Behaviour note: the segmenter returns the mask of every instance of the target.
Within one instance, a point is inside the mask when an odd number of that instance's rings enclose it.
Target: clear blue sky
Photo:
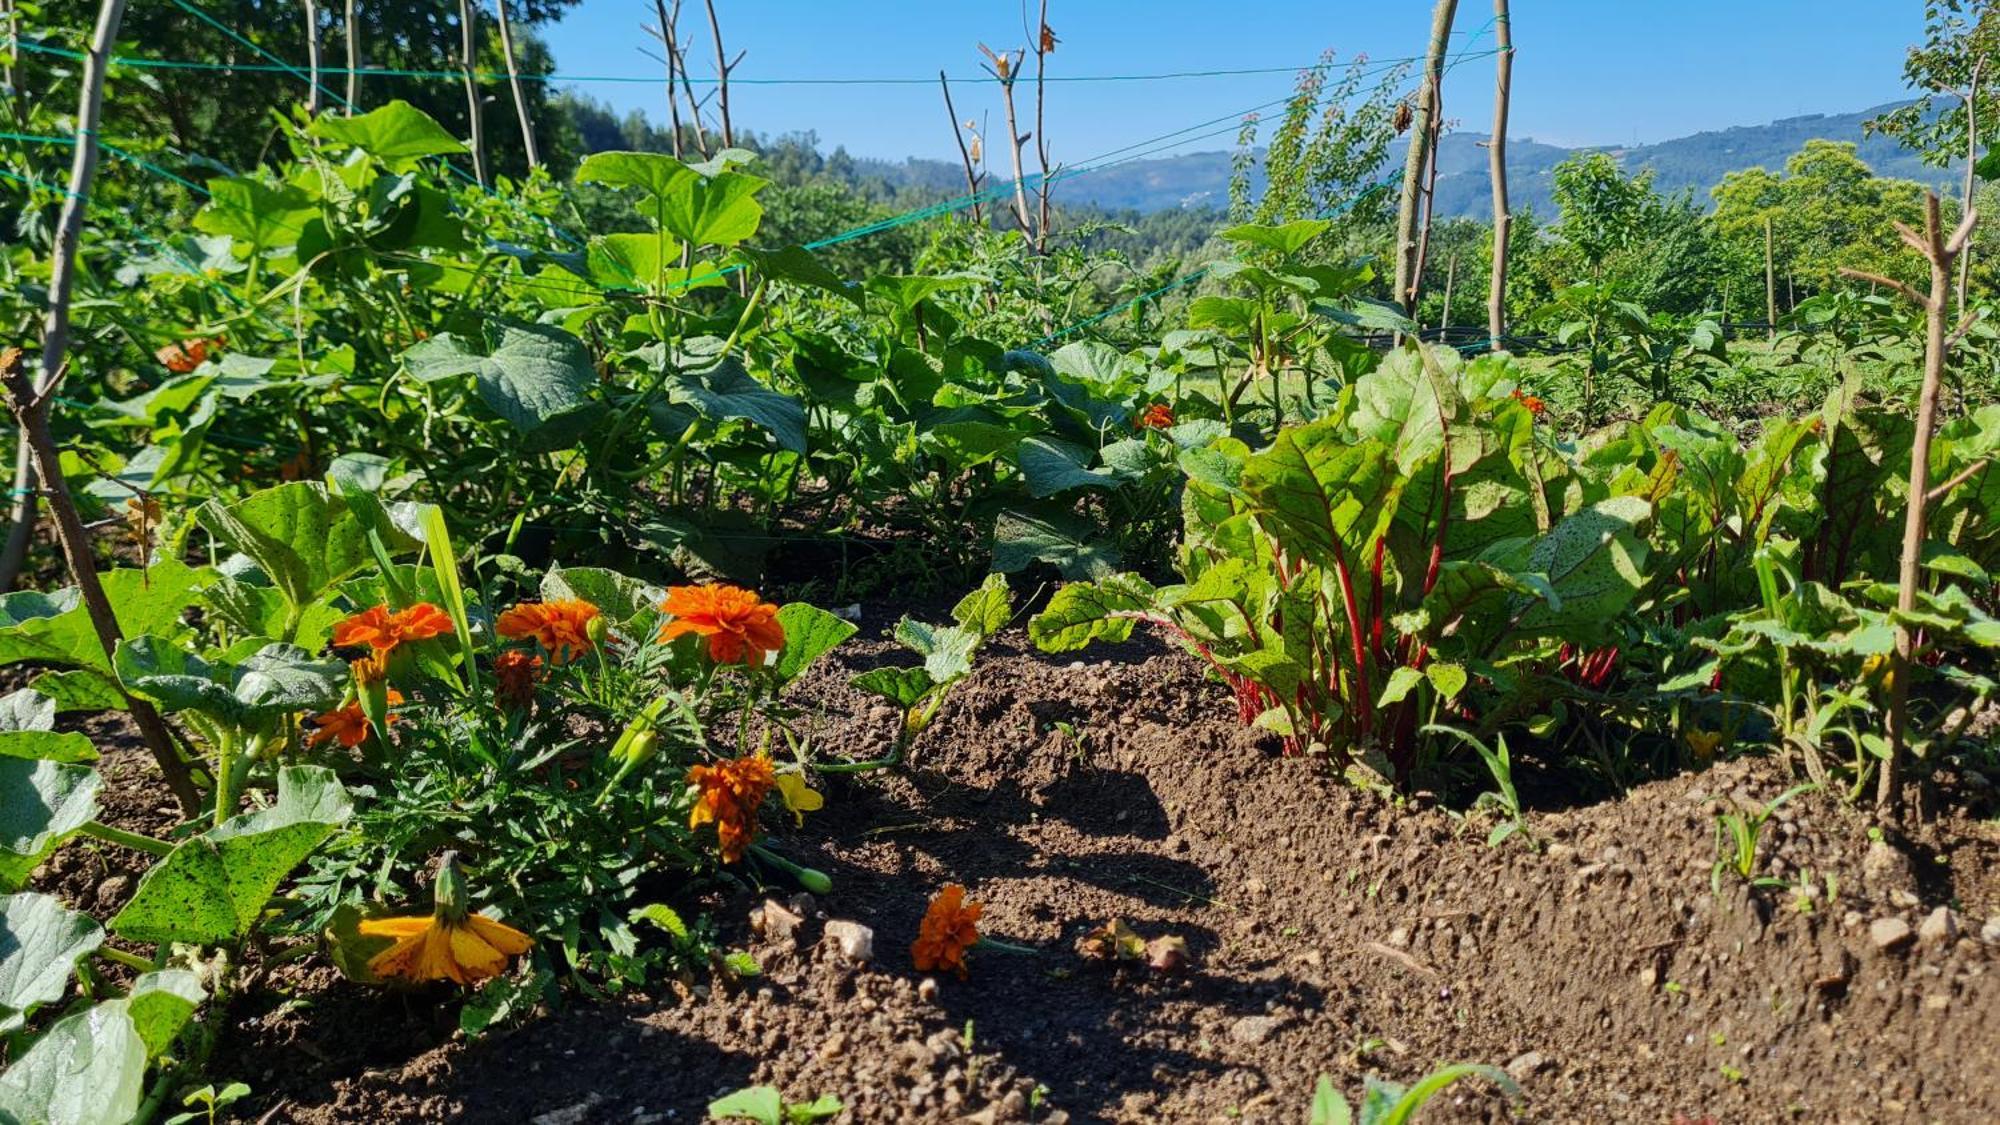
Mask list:
[[[1516,54],[1513,135],[1568,145],[1621,145],[1808,113],[1854,111],[1905,96],[1900,75],[1903,52],[1922,32],[1920,0],[1512,0]],[[993,137],[1004,134],[992,82],[979,85],[979,41],[996,48],[1026,45],[1019,0],[717,0],[727,46],[748,51],[736,78],[856,77],[930,78],[930,86],[731,86],[735,120],[765,133],[814,129],[825,147],[885,158],[956,155],[934,79],[940,67],[951,72],[961,117],[988,115]],[[1431,0],[1050,0],[1049,22],[1061,39],[1050,74],[1086,75],[1301,66],[1327,47],[1380,60],[1421,54],[1428,31]],[[1292,76],[1281,73],[1150,82],[1067,83],[1051,87],[1049,135],[1056,159],[1071,162],[1284,96]],[[641,0],[585,0],[558,25],[543,29],[561,73],[645,76],[663,69],[638,51],[653,6]],[[1484,132],[1490,125],[1493,71],[1488,58],[1468,61],[1446,79],[1446,113],[1464,129]],[[665,118],[661,92],[653,85],[594,83],[577,87],[618,108]],[[701,0],[686,0],[682,22],[694,75],[714,75],[714,53]],[[1456,41],[1460,50],[1491,49],[1491,7],[1485,0],[1461,0]],[[1223,135],[1192,140],[1187,150],[1227,148]]]

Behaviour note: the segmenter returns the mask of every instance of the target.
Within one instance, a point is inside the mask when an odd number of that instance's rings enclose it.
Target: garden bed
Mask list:
[[[787,841],[836,882],[789,940],[750,929],[758,892],[711,900],[725,939],[757,954],[761,978],[578,1005],[469,1044],[456,1034],[451,992],[381,993],[309,966],[238,1006],[214,1073],[254,1087],[254,1121],[428,1120],[581,1122],[700,1121],[711,1097],[765,1082],[800,1100],[834,1093],[856,1121],[1301,1121],[1317,1074],[1353,1092],[1367,1073],[1408,1083],[1446,1061],[1502,1065],[1522,1083],[1526,1120],[1991,1121],[2000,1114],[2000,933],[2000,832],[1990,804],[1950,801],[1925,838],[1873,848],[1864,817],[1818,793],[1788,803],[1766,828],[1765,867],[1821,888],[1808,911],[1793,891],[1711,885],[1717,811],[1769,801],[1789,784],[1774,763],[1747,759],[1635,789],[1622,798],[1530,812],[1541,847],[1485,847],[1485,828],[1340,785],[1233,720],[1233,699],[1190,658],[1148,638],[1091,651],[1084,662],[1039,655],[1016,630],[999,637],[896,772],[827,780],[828,804]],[[896,616],[871,605],[863,632],[795,689],[821,755],[876,756],[888,744],[897,716],[845,686],[848,676],[892,651],[880,628]],[[1042,953],[975,952],[970,979],[923,982],[907,950],[930,893],[956,880],[986,904],[981,931]],[[1086,963],[1073,949],[1079,936],[1116,918],[1146,937],[1185,937],[1192,966],[1176,976]],[[71,848],[44,872],[44,885],[97,910],[117,906],[111,851]],[[160,804],[132,750],[117,750],[107,764],[107,819],[145,821]],[[1506,1101],[1474,1079],[1433,1103],[1424,1120],[1508,1120]],[[857,966],[821,933],[828,918],[872,927],[873,957]]]

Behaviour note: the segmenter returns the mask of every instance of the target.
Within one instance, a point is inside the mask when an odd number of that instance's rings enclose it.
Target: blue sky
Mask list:
[[[1513,0],[1516,56],[1512,134],[1560,144],[1630,144],[1808,113],[1854,111],[1904,96],[1900,73],[1904,50],[1922,33],[1919,0]],[[961,118],[987,116],[995,138],[1004,132],[992,82],[981,83],[977,45],[1025,45],[1020,4],[1006,0],[718,0],[729,53],[748,50],[732,88],[733,117],[758,131],[816,130],[825,147],[885,158],[956,155],[934,78],[940,67],[950,72]],[[1421,54],[1428,31],[1431,0],[1051,0],[1049,20],[1062,42],[1050,59],[1052,76],[1305,66],[1329,46],[1344,60],[1360,52],[1377,61]],[[1071,162],[1282,97],[1292,85],[1289,72],[1145,82],[1073,82],[1052,86],[1048,134],[1057,160]],[[542,29],[563,74],[649,76],[662,68],[637,50],[653,6],[641,0],[584,0],[560,24]],[[1491,115],[1493,60],[1481,57],[1458,66],[1446,81],[1446,113],[1468,130],[1486,131]],[[665,117],[660,88],[649,84],[586,83],[577,87],[618,107]],[[696,76],[714,75],[713,50],[700,0],[686,0],[682,30],[693,37],[690,65]],[[1491,50],[1491,6],[1483,0],[1462,0],[1457,49]],[[889,77],[930,80],[913,85],[753,85],[749,79]],[[1228,148],[1227,126],[1222,136],[1195,136],[1183,150]]]

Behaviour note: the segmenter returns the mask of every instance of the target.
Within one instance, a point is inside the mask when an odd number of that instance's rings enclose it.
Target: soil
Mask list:
[[[799,1102],[834,1093],[855,1122],[1301,1121],[1320,1073],[1354,1098],[1367,1074],[1408,1084],[1447,1061],[1498,1065],[1520,1082],[1517,1102],[1476,1078],[1453,1087],[1419,1117],[1426,1121],[1987,1122],[2000,1119],[2000,829],[1984,788],[1963,775],[1922,837],[1872,841],[1865,816],[1820,793],[1785,804],[1765,829],[1760,873],[1812,884],[1814,895],[1712,880],[1717,813],[1766,803],[1790,783],[1770,760],[1738,759],[1599,801],[1531,812],[1534,842],[1486,846],[1488,822],[1347,787],[1235,722],[1232,699],[1190,658],[1151,639],[1089,651],[1081,661],[1032,653],[1017,629],[997,639],[896,771],[825,779],[828,804],[800,829],[769,822],[788,851],[834,876],[833,895],[794,903],[805,920],[789,937],[749,924],[765,895],[741,892],[716,907],[724,939],[757,955],[762,977],[570,1007],[469,1043],[457,1034],[448,994],[378,993],[310,968],[239,1004],[215,1077],[255,1088],[251,1119],[284,1121],[696,1122],[719,1093],[767,1082]],[[899,657],[882,635],[894,616],[871,607],[866,629],[795,690],[822,757],[877,758],[898,717],[845,686],[853,671]],[[967,980],[913,973],[907,947],[930,894],[953,881],[984,903],[981,932],[1040,952],[976,951]],[[1191,962],[1180,974],[1083,961],[1078,938],[1116,918],[1145,938],[1183,937]],[[111,819],[156,815],[165,798],[144,788],[144,762],[123,749],[110,755]],[[823,930],[836,919],[872,928],[873,954],[858,964]],[[56,888],[79,902],[101,868],[81,859],[49,870]]]

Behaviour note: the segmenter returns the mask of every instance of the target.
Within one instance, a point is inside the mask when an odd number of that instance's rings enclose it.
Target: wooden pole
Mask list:
[[[513,45],[507,0],[496,0],[499,29],[504,61],[519,122],[527,161],[531,170],[541,166],[529,111]]]
[[[489,184],[483,140],[482,109],[476,73],[476,14],[470,0],[459,0],[461,28],[461,63],[468,106],[469,140],[473,160],[475,179],[482,189]]]
[[[1961,214],[1970,214],[1974,207],[1979,132],[1977,118],[1978,98],[1985,56],[1983,52],[1975,50],[1968,91],[1965,101],[1968,129],[1967,155],[1962,197]],[[1972,258],[1972,248],[1969,243],[1959,257],[1957,288],[1957,312],[1960,317],[1966,315]]]
[[[991,62],[990,70],[999,82],[1003,98],[1014,179],[1015,213],[1020,229],[1032,247],[1038,245],[1033,219],[1029,210],[1024,183],[1023,148],[1029,137],[1019,132],[1013,89],[1020,55],[1010,52],[995,53],[981,44],[980,49]]]
[[[1493,132],[1489,148],[1489,165],[1493,199],[1493,236],[1492,267],[1488,298],[1488,325],[1490,350],[1500,351],[1506,330],[1506,304],[1507,274],[1511,232],[1511,220],[1506,163],[1506,150],[1513,56],[1509,0],[1495,0],[1495,21],[1497,50],[1495,112]]]
[[[357,0],[345,0],[344,23],[347,74],[346,79],[346,99],[345,114],[350,116],[359,111],[360,53],[357,17]]]
[[[670,16],[664,0],[653,0],[659,26],[653,29],[665,50],[664,60],[667,67],[666,91],[670,120],[670,144],[672,155],[677,159],[682,158],[683,154],[677,85],[677,57],[673,49],[670,28],[673,20],[678,18],[678,2],[674,14]]]
[[[302,4],[304,16],[307,49],[309,88],[308,97],[308,113],[316,118],[322,110],[321,77],[322,66],[317,3],[313,0],[303,0]]]
[[[109,660],[123,636],[95,567],[90,543],[60,467],[60,454],[49,430],[48,415],[65,363],[71,324],[70,310],[85,212],[97,161],[103,106],[103,89],[110,51],[122,22],[125,0],[103,0],[83,69],[72,167],[66,196],[54,236],[40,372],[32,385],[24,371],[18,350],[0,357],[0,379],[45,491],[71,574],[100,644]],[[188,816],[199,813],[202,800],[162,718],[147,702],[127,696],[127,706],[168,787]]]
[[[1396,297],[1407,313],[1414,313],[1421,269],[1418,229],[1419,207],[1432,139],[1436,131],[1436,119],[1446,55],[1458,0],[1436,0],[1424,79],[1419,88],[1417,105],[1405,167],[1397,224]]]
[[[1943,232],[1940,200],[1934,191],[1926,196],[1925,229],[1921,234],[1897,223],[1902,240],[1922,255],[1931,269],[1928,295],[1894,279],[1844,268],[1842,274],[1896,291],[1922,309],[1926,316],[1925,366],[1912,446],[1904,533],[1899,571],[1898,610],[1905,615],[1914,612],[1921,579],[1921,557],[1926,531],[1928,505],[1940,497],[1929,486],[1930,453],[1948,353],[1972,322],[1966,317],[1956,332],[1947,332],[1946,318],[1952,294],[1954,264],[1969,242],[1978,214],[1968,209],[1956,230],[1948,236]],[[1895,624],[1896,642],[1890,665],[1890,700],[1888,722],[1891,747],[1878,775],[1877,808],[1886,817],[1896,817],[1900,800],[1898,770],[1909,746],[1908,691],[1915,646],[1915,633],[1904,620]]]
[[[1446,283],[1444,291],[1443,309],[1440,320],[1440,332],[1442,341],[1442,333],[1450,327],[1451,305],[1455,283],[1455,277],[1458,252],[1454,251],[1448,260],[1448,267]]]
[[[1764,218],[1766,259],[1767,319],[1767,333],[1770,340],[1775,342],[1777,332],[1776,327],[1777,311],[1774,260],[1774,243],[1773,224],[1771,216],[1767,213]]]
[[[1055,38],[1047,22],[1047,0],[1041,0],[1033,42],[1037,59],[1036,86],[1035,140],[1041,177],[1038,183],[1038,225],[1036,241],[1037,250],[1045,252],[1051,218],[1050,183],[1051,168],[1044,117],[1046,56],[1055,48]]]
[[[975,172],[972,156],[964,140],[963,133],[949,89],[946,73],[942,68],[939,72],[941,88],[948,115],[951,120],[954,136],[961,154],[969,195],[974,196],[971,208],[973,220],[976,224],[984,222],[983,207],[977,197],[979,193],[979,177]]]
[[[743,57],[742,51],[733,62],[727,59],[714,0],[704,0],[716,51],[718,107],[723,148],[732,147],[734,143],[728,84],[730,74]]]

